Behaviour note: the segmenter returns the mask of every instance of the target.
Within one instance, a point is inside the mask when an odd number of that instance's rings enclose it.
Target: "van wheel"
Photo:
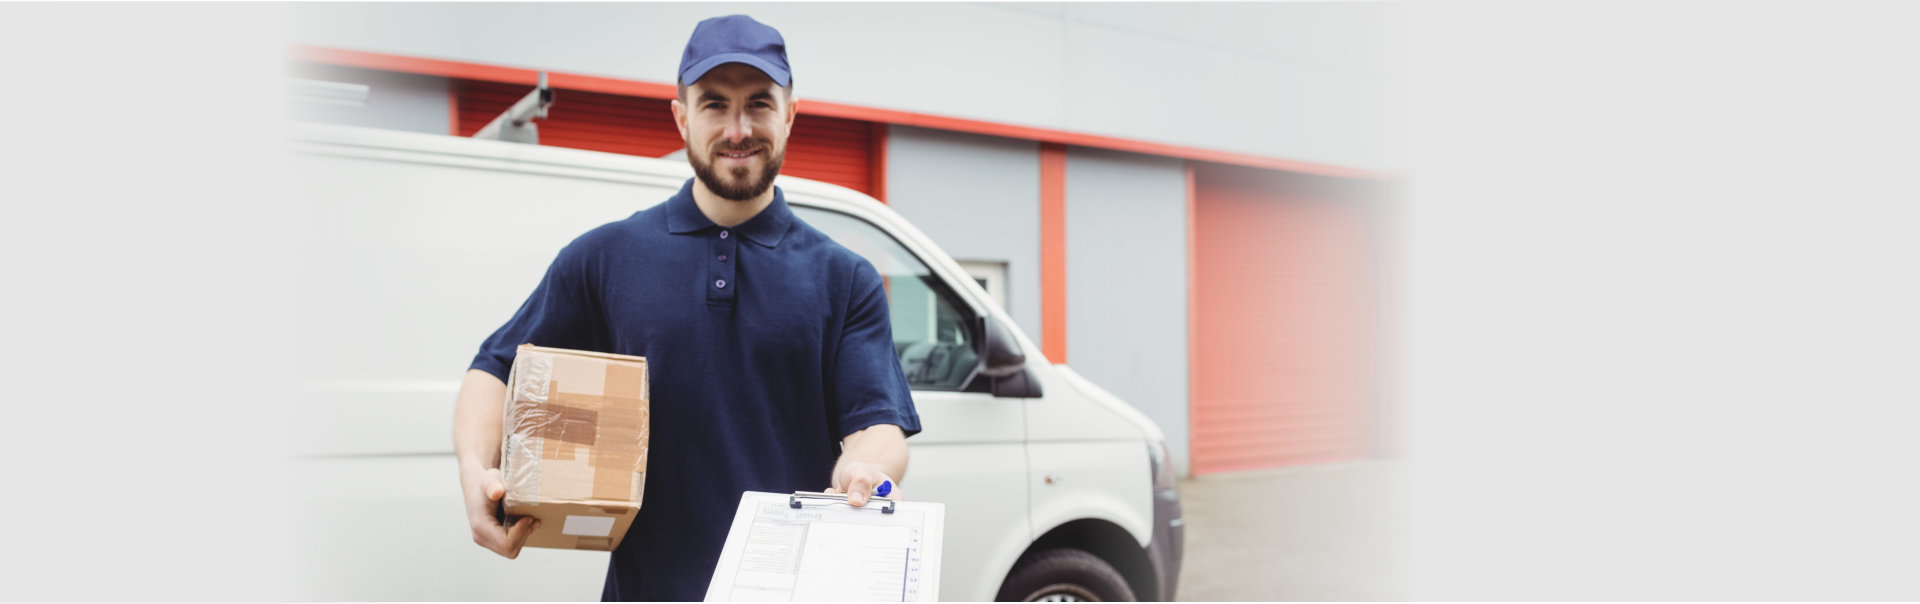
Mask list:
[[[1018,565],[1005,582],[996,597],[997,601],[1045,601],[1068,602],[1135,601],[1134,594],[1120,573],[1104,560],[1088,552],[1075,549],[1053,549],[1029,556]]]

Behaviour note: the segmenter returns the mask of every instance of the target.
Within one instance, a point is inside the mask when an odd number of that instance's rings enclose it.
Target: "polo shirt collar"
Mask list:
[[[778,245],[794,221],[794,215],[784,199],[784,192],[775,185],[773,201],[757,215],[746,222],[735,226],[731,230],[762,246],[772,248]],[[668,225],[670,233],[683,234],[696,232],[718,227],[701,212],[693,198],[694,179],[689,178],[677,193],[667,201]]]

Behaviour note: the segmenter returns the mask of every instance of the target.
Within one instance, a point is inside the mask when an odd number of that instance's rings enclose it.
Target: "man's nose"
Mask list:
[[[731,143],[737,143],[751,138],[752,133],[750,124],[745,112],[739,112],[730,117],[724,135],[726,140]]]

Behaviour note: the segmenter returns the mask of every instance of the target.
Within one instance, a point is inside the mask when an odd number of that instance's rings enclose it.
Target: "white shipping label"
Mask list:
[[[615,521],[614,517],[601,517],[568,515],[564,523],[562,534],[569,535],[600,537],[606,537],[610,536]]]

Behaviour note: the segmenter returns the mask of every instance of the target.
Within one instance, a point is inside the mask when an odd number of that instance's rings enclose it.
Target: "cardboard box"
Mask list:
[[[644,489],[649,427],[648,374],[645,358],[541,347],[520,345],[509,376],[503,426],[502,474],[507,487],[503,503],[509,522],[524,515],[539,519],[542,523],[525,544],[532,547],[610,551],[618,545],[640,508]]]

